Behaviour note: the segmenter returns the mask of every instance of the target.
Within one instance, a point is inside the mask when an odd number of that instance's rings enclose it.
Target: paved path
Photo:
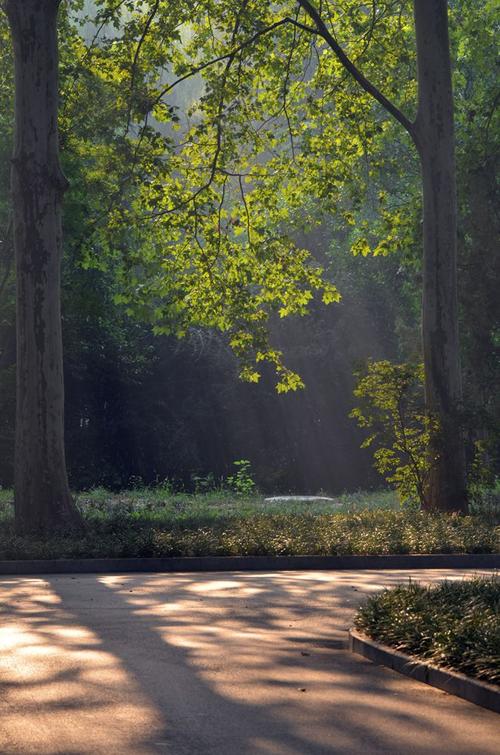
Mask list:
[[[178,755],[317,755],[324,753],[457,753],[471,755],[500,753],[499,716],[349,654],[345,647],[346,630],[363,594],[409,579],[406,572],[292,572],[267,574],[144,575],[16,577],[0,577],[0,752],[4,755],[18,753],[80,755],[149,755],[157,752]],[[452,573],[424,571],[412,574],[422,580],[434,580]]]

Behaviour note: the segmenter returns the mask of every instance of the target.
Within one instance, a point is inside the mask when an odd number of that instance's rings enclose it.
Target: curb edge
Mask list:
[[[240,571],[343,570],[469,569],[500,569],[500,554],[395,554],[389,555],[305,556],[220,556],[145,558],[99,558],[69,559],[7,560],[0,560],[0,575],[74,574],[83,573],[183,572]]]
[[[354,629],[349,629],[349,648],[351,652],[361,655],[377,664],[386,666],[417,681],[422,682],[500,714],[500,689],[491,684],[474,679],[456,671],[446,670],[398,651],[386,645],[381,644]]]

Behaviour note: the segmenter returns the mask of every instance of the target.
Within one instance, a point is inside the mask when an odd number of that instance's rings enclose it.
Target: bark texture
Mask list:
[[[43,532],[80,526],[81,520],[70,494],[67,478],[64,445],[64,398],[60,298],[60,271],[62,247],[61,212],[63,195],[67,184],[59,164],[57,117],[58,113],[58,63],[57,18],[59,0],[7,0],[5,7],[9,19],[14,49],[15,71],[15,140],[12,167],[12,193],[17,285],[17,397],[16,420],[15,493],[16,528],[18,532]]]
[[[457,208],[453,103],[446,0],[414,0],[417,51],[419,96],[417,117],[414,126],[414,135],[421,161],[424,212],[423,227],[423,309],[422,328],[426,403],[428,412],[437,419],[439,427],[432,435],[430,454],[432,466],[427,494],[428,507],[451,511],[464,511],[466,507],[466,483],[464,446],[461,427],[462,392],[458,326],[457,275]]]

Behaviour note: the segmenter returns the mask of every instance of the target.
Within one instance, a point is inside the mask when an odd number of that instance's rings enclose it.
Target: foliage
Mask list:
[[[500,394],[497,387],[500,382],[500,299],[498,295],[500,268],[496,244],[500,231],[498,171],[500,155],[500,112],[498,106],[500,91],[499,79],[492,61],[496,59],[498,48],[498,9],[495,2],[487,0],[477,3],[458,2],[450,28],[455,55],[455,90],[457,137],[457,159],[459,214],[459,299],[461,306],[460,328],[462,337],[464,400],[469,440],[469,462],[474,465],[479,443],[482,471],[493,477],[498,474],[500,459]]]
[[[180,122],[183,148],[171,174],[144,186],[138,203],[142,215],[146,206],[163,238],[172,239],[172,254],[184,254],[187,235],[196,254],[189,266],[195,273],[193,301],[189,299],[190,316],[204,303],[203,322],[226,331],[243,311],[253,324],[250,330],[232,332],[231,344],[243,362],[242,376],[256,381],[260,373],[247,360],[247,353],[253,354],[256,362],[271,361],[278,371],[280,390],[293,389],[303,384],[294,372],[283,371],[280,351],[267,348],[262,307],[267,303],[281,316],[307,313],[315,289],[321,290],[324,302],[338,301],[338,291],[308,265],[308,254],[296,240],[298,230],[318,223],[317,204],[305,201],[305,197],[319,197],[325,212],[338,208],[346,224],[353,225],[352,204],[361,198],[369,180],[366,171],[368,150],[391,129],[371,100],[351,81],[346,81],[344,69],[315,33],[305,30],[308,15],[294,1],[267,6],[255,2],[223,3],[206,2],[193,9],[183,47],[171,53],[172,74],[165,86],[151,86],[151,100],[166,102],[173,89],[196,69],[203,77],[186,119]],[[396,96],[411,99],[414,81],[407,89],[391,82],[392,71],[381,71],[375,64],[386,39],[398,35],[408,36],[407,20],[387,7],[377,20],[365,16],[358,2],[349,2],[344,12],[335,11],[332,20],[349,39],[349,52],[363,61],[377,79],[382,77]],[[166,281],[169,296],[174,296],[178,284],[163,261],[161,270],[152,276],[147,271],[144,297],[158,299],[160,317],[165,297],[161,287]],[[402,214],[393,212],[393,222],[399,233],[386,234],[385,246],[378,244],[376,252],[381,254],[404,241]],[[146,259],[141,255],[140,265],[158,265],[153,251]],[[352,241],[356,249],[368,228],[367,222]],[[241,282],[252,280],[250,301]],[[279,291],[284,274],[290,290]],[[184,315],[182,302],[177,310],[182,325]],[[381,213],[386,216],[392,212],[385,207]],[[364,187],[355,186],[354,175]],[[133,222],[133,207],[127,216]],[[253,315],[248,306],[259,308]]]
[[[279,390],[302,386],[296,371],[282,371],[281,352],[267,347],[267,321],[261,306],[270,294],[261,295],[262,274],[267,284],[277,280],[274,268],[260,265],[265,254],[292,256],[302,265],[307,259],[297,234],[315,226],[325,217],[333,217],[332,226],[343,230],[341,244],[358,256],[384,256],[397,251],[402,263],[418,275],[421,213],[416,157],[407,137],[382,108],[348,76],[316,24],[307,3],[287,0],[268,6],[252,1],[215,3],[208,0],[191,9],[188,32],[180,45],[161,52],[169,67],[166,81],[147,80],[150,102],[165,105],[191,75],[198,74],[187,115],[176,124],[183,147],[169,162],[171,173],[143,186],[137,204],[126,210],[127,225],[146,206],[163,238],[170,238],[173,257],[185,254],[186,235],[191,234],[196,255],[187,267],[195,271],[194,305],[189,301],[190,315],[203,303],[209,307],[197,321],[232,333],[230,342],[242,361],[242,376],[256,381],[260,374],[248,357],[274,363],[280,377]],[[328,11],[328,23],[352,60],[410,118],[416,109],[416,85],[413,28],[409,5],[375,2],[370,12],[360,1],[352,0]],[[146,273],[139,297],[158,302],[154,328],[164,332],[165,295],[177,297],[178,274],[171,275],[171,261],[157,263],[157,248],[134,259],[133,277],[123,268],[125,287],[131,284],[135,294],[124,294],[124,300],[132,310],[137,304],[137,268]],[[481,19],[492,14],[488,2],[472,10],[459,1],[451,6],[451,25],[457,68],[457,87],[471,81],[470,69],[484,60],[458,30],[463,21],[471,32]],[[423,500],[423,463],[413,454],[413,482],[388,449],[378,452],[378,465],[398,485],[404,498],[414,495]],[[280,315],[306,313],[314,288],[322,288],[318,277],[307,292],[296,289],[278,305]],[[225,289],[243,276],[257,285],[258,316],[249,313],[246,293],[234,304],[234,291]],[[233,331],[230,324],[238,310],[247,312],[252,323],[246,330]],[[179,323],[165,327],[184,333],[184,304],[176,304]],[[152,12],[151,30],[162,17],[161,6]],[[323,295],[326,301],[339,299],[335,288]],[[465,134],[467,114],[461,111],[460,129]],[[482,40],[491,44],[492,22]],[[434,429],[430,419],[424,429],[427,435]],[[487,101],[482,91],[477,98],[480,104]],[[297,268],[291,268],[293,277],[301,278]],[[181,285],[187,287],[187,279],[181,274]]]
[[[234,467],[236,467],[235,473],[227,478],[226,483],[232,491],[238,495],[243,496],[251,496],[256,494],[256,485],[254,480],[250,461],[246,459],[242,459],[233,462]]]
[[[496,479],[493,485],[483,486],[476,482],[470,486],[469,497],[469,510],[474,514],[479,515],[484,519],[489,519],[494,523],[500,522],[500,480]]]
[[[87,2],[86,20],[79,1],[61,5],[61,149],[71,188],[65,204],[64,314],[67,437],[73,487],[103,484],[117,490],[135,474],[150,482],[159,477],[225,477],[230,459],[252,457],[259,484],[271,489],[372,484],[365,455],[356,454],[357,430],[345,421],[352,383],[352,363],[371,357],[401,362],[413,356],[418,332],[421,245],[419,179],[414,149],[401,129],[349,79],[321,39],[288,22],[264,34],[265,27],[285,17],[309,24],[305,13],[291,0],[269,4],[204,0],[200,3]],[[465,389],[471,442],[487,437],[488,464],[498,470],[498,271],[495,178],[498,149],[498,81],[492,61],[496,55],[495,4],[488,0],[450,2],[450,29],[454,59],[460,211],[460,270]],[[407,113],[414,112],[416,97],[411,6],[379,0],[371,6],[350,0],[329,9],[340,42],[363,71]],[[14,287],[8,229],[8,180],[13,104],[11,55],[4,13],[0,11],[0,285],[7,270],[7,284],[0,294],[0,480],[12,479],[15,338],[14,331]],[[263,356],[281,362],[283,352],[289,369],[277,375],[282,387],[298,387],[300,374],[309,391],[275,399],[271,386],[272,371]],[[225,345],[230,339],[240,358],[240,370],[251,380],[263,373],[260,387],[236,385],[237,368]],[[254,42],[181,82],[195,68],[255,36]],[[320,298],[339,298],[332,279],[344,297],[341,306],[322,308]],[[188,335],[183,344],[151,334],[153,330]],[[308,309],[314,315],[308,323],[296,317]]]
[[[95,213],[94,226],[85,243],[85,265],[100,267],[112,265],[120,288],[115,297],[129,312],[150,323],[156,334],[173,334],[182,338],[194,327],[210,327],[223,332],[241,363],[241,376],[255,383],[261,374],[256,365],[269,362],[278,374],[278,391],[295,390],[303,385],[298,375],[284,365],[280,350],[270,346],[267,322],[274,311],[281,317],[306,314],[315,292],[326,302],[336,301],[339,295],[305,250],[298,250],[277,227],[262,233],[252,243],[242,244],[238,237],[249,205],[243,194],[231,214],[209,185],[199,193],[186,184],[185,172],[203,179],[203,166],[191,146],[190,132],[175,133],[188,122],[172,98],[172,86],[165,81],[184,66],[182,50],[186,47],[187,23],[192,24],[193,4],[186,3],[174,8],[170,3],[111,3],[104,0],[98,3],[97,28],[100,33],[87,46],[76,36],[68,63],[76,75],[76,82],[66,90],[65,113],[67,120],[67,145],[88,162],[81,184],[85,197],[103,194],[107,197]],[[109,126],[97,144],[90,128],[84,140],[72,138],[75,104],[81,101],[90,85],[87,120],[115,124],[114,131]],[[106,104],[97,108],[92,105],[97,97]]]
[[[373,492],[361,491],[340,494],[333,503],[325,502],[306,503],[299,501],[267,502],[261,496],[245,497],[237,496],[226,487],[214,484],[208,492],[204,490],[188,492],[180,485],[168,480],[153,486],[142,486],[117,492],[113,492],[103,487],[98,487],[76,494],[78,504],[86,519],[112,522],[116,519],[122,520],[133,519],[138,526],[152,521],[160,527],[197,526],[234,517],[245,517],[260,514],[302,514],[355,513],[367,509],[397,509],[397,503],[394,492],[386,490]],[[8,528],[12,519],[13,490],[0,487],[0,518]]]
[[[496,575],[489,577],[477,578],[456,582],[445,582],[427,587],[412,583],[407,586],[399,586],[369,598],[356,617],[355,626],[373,638],[398,650],[446,668],[450,668],[495,684],[500,684],[500,577]]]
[[[430,461],[428,454],[428,444],[432,420],[423,411],[423,366],[419,364],[393,364],[387,360],[378,362],[369,362],[365,374],[360,375],[354,394],[361,402],[350,414],[357,421],[360,427],[369,430],[371,434],[363,441],[363,447],[374,447],[375,468],[397,489],[402,503],[415,502],[425,504],[426,482],[428,478]]]
[[[112,496],[108,491],[99,489],[80,496],[78,502],[86,522],[86,534],[83,538],[53,537],[43,542],[14,537],[11,508],[6,501],[1,508],[0,559],[83,557],[224,555],[333,555],[411,553],[498,552],[500,548],[500,528],[481,516],[460,516],[395,509],[395,501],[386,493],[348,495],[339,497],[340,508],[330,504],[266,504],[259,498],[245,498],[220,489],[204,495],[174,494],[168,484],[154,489],[143,488]]]

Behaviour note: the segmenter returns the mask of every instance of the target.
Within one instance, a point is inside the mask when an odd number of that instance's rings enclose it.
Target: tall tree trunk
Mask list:
[[[414,0],[418,70],[419,98],[417,117],[414,126],[414,135],[421,161],[424,213],[423,236],[424,249],[423,272],[423,313],[422,326],[426,403],[429,414],[437,419],[438,428],[431,433],[431,471],[427,494],[428,507],[451,511],[466,511],[466,487],[464,446],[461,427],[462,390],[459,347],[457,288],[457,208],[453,103],[446,0]]]
[[[62,200],[67,183],[59,164],[57,119],[58,113],[58,66],[57,15],[60,0],[6,0],[5,7],[9,19],[14,49],[15,71],[15,141],[12,165],[12,193],[17,284],[17,393],[15,471],[15,515],[17,532],[42,532],[81,526],[81,520],[68,488],[64,446],[64,401],[60,293],[60,271],[62,248],[61,214]]]
[[[419,93],[417,118],[413,123],[362,73],[344,51],[322,17],[321,12],[311,0],[296,0],[314,22],[318,32],[359,85],[384,107],[412,135],[420,155],[424,206],[424,274],[422,332],[425,373],[426,404],[429,415],[436,419],[439,429],[432,431],[429,456],[431,470],[426,497],[428,507],[449,511],[465,511],[467,506],[464,444],[461,429],[462,392],[459,347],[456,259],[457,255],[457,217],[453,101],[448,31],[447,0],[414,0]]]

